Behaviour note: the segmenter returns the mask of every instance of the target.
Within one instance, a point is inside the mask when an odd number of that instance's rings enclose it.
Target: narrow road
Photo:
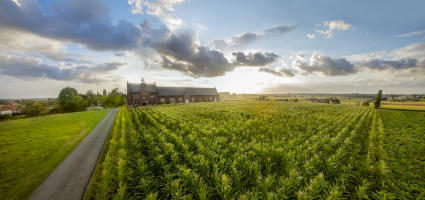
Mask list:
[[[82,199],[85,188],[89,182],[109,132],[112,127],[116,115],[120,108],[110,109],[110,111],[96,126],[76,147],[63,161],[35,191],[30,198],[32,200],[78,200]]]

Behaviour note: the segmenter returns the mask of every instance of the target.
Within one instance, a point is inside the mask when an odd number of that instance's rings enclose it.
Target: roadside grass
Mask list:
[[[24,119],[0,122],[0,199],[27,199],[31,194],[81,141],[104,117],[108,113],[110,109],[105,110],[81,112],[53,115]]]
[[[390,186],[397,195],[396,199],[425,199],[425,117],[425,112],[414,112],[404,111],[384,110],[380,109],[379,111],[384,124],[385,134],[384,147],[388,157],[388,166],[391,172],[390,178],[392,182]]]

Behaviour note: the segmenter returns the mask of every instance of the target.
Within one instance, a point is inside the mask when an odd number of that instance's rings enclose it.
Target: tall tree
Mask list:
[[[62,89],[58,97],[58,102],[61,107],[66,111],[76,111],[77,108],[78,110],[79,96],[77,91],[75,88],[67,87]]]
[[[91,89],[87,91],[86,94],[86,95],[91,97],[93,99],[95,95],[93,91]]]
[[[103,96],[107,95],[106,94],[106,89],[104,89],[103,92]]]
[[[378,90],[380,91],[378,92],[374,103],[374,106],[376,109],[380,107],[381,105],[382,90]]]

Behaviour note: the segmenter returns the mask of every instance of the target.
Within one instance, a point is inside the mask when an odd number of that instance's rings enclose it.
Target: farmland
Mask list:
[[[410,112],[386,110],[380,110],[380,111],[385,128],[385,138],[384,145],[388,158],[388,166],[391,172],[392,172],[390,177],[392,190],[396,193],[398,199],[425,199],[425,175],[424,171],[425,167],[425,114],[424,112]]]
[[[100,111],[78,112],[74,113],[53,115],[0,122],[1,131],[0,132],[0,199],[26,199],[48,176],[62,161],[98,123],[108,113],[109,109]]]
[[[383,127],[378,110],[366,107],[343,105],[321,105],[306,103],[274,102],[245,102],[227,102],[186,104],[146,107],[128,110],[123,108],[117,116],[111,139],[95,185],[93,196],[96,199],[122,199],[126,198],[147,199],[279,199],[316,199],[320,198],[331,199],[345,198],[352,199],[381,198],[391,195],[387,183],[389,171],[383,146]]]

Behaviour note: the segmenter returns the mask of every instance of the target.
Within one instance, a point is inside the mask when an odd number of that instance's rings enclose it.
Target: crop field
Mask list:
[[[379,110],[385,127],[385,136],[384,145],[388,158],[388,166],[391,172],[392,191],[397,194],[397,199],[425,199],[425,117],[425,112],[411,112],[388,110]]]
[[[27,199],[31,194],[49,175],[63,160],[98,123],[110,110],[106,110],[61,114],[0,122],[0,199]]]
[[[338,199],[342,198],[355,199],[381,199],[389,196],[387,183],[388,171],[383,148],[383,128],[379,112],[371,108],[342,105],[321,105],[305,103],[271,102],[217,102],[143,107],[131,109],[122,108],[117,116],[113,132],[104,161],[101,165],[93,195],[94,199],[288,199]]]

